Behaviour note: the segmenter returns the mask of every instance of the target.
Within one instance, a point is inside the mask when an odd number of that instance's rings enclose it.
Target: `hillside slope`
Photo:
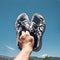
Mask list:
[[[42,58],[34,57],[30,57],[30,59],[28,60],[60,60],[60,58],[58,57],[52,57]],[[0,60],[13,60],[14,56],[13,58],[11,57],[0,55]]]

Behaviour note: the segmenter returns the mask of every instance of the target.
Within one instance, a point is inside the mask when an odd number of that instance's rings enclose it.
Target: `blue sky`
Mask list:
[[[42,49],[38,52],[32,52],[32,56],[35,56],[40,57],[45,54],[48,54],[50,56],[55,56],[60,57],[60,0],[28,0],[30,1],[26,0],[0,0],[0,55],[4,55],[14,57],[12,56],[16,56],[19,52],[19,49],[17,48],[16,41],[16,36],[15,27],[15,23],[16,19],[19,14],[24,12],[27,13],[27,14],[29,17],[31,21],[32,16],[34,13],[38,13],[44,16],[46,23],[46,30],[43,36],[42,43]]]

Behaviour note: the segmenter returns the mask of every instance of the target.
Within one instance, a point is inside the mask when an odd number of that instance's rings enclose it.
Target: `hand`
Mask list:
[[[32,51],[34,44],[34,37],[30,35],[30,34],[27,30],[26,32],[22,31],[22,35],[20,36],[18,40],[19,46],[22,50],[23,49],[25,48]]]

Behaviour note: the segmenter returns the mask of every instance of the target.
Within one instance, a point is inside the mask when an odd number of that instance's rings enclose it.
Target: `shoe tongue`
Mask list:
[[[40,19],[35,16],[33,22],[35,22],[38,26],[40,23]]]

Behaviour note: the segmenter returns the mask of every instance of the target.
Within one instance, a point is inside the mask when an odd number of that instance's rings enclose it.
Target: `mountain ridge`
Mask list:
[[[48,57],[42,58],[34,56],[30,56],[29,60],[60,60],[60,57]],[[0,55],[0,60],[13,60],[14,57],[4,56],[5,55]]]

